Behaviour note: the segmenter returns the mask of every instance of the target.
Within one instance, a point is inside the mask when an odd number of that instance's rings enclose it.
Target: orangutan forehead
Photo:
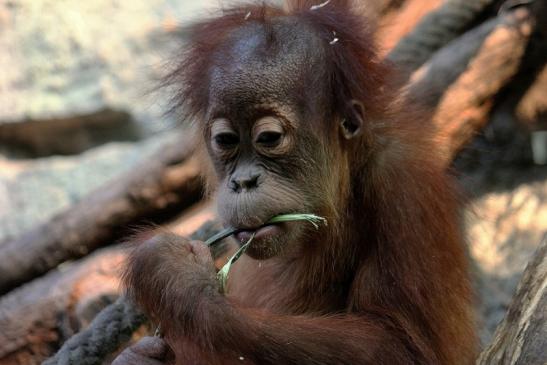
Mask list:
[[[256,103],[285,103],[299,96],[318,81],[322,72],[324,53],[321,41],[310,27],[294,21],[289,17],[276,19],[273,23],[266,24],[258,23],[251,23],[234,31],[229,35],[227,44],[224,48],[217,51],[210,73],[210,96],[212,101]]]

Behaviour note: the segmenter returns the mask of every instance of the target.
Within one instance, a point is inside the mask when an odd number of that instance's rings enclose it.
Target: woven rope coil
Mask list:
[[[388,56],[388,59],[399,66],[404,68],[409,73],[415,70],[425,63],[433,53],[468,29],[477,19],[477,18],[491,6],[496,3],[496,0],[449,0],[436,10],[424,16],[420,22],[409,34],[402,38]]]

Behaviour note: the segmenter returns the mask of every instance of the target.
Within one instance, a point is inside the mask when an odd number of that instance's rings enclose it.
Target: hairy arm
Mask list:
[[[402,338],[397,337],[397,332],[381,319],[370,316],[339,315],[326,317],[275,315],[267,312],[241,309],[228,303],[212,305],[204,305],[202,308],[208,321],[196,325],[193,339],[198,342],[200,347],[221,352],[222,358],[231,357],[235,359],[241,356],[256,364],[377,364],[381,363],[392,364],[413,364],[420,363]]]
[[[313,364],[414,364],[423,362],[413,350],[409,340],[384,317],[370,313],[361,315],[305,316],[278,315],[255,309],[243,308],[224,296],[219,290],[208,248],[200,242],[190,242],[174,235],[161,235],[141,245],[131,256],[124,277],[128,292],[152,319],[160,323],[166,340],[176,355],[178,363],[196,363]]]

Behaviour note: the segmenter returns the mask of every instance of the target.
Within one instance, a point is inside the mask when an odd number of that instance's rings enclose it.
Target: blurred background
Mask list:
[[[208,204],[203,201],[198,165],[191,154],[189,138],[179,126],[176,114],[167,114],[170,91],[158,87],[185,42],[179,27],[224,5],[221,1],[159,0],[0,0],[0,364],[35,364],[52,355],[65,340],[89,324],[92,318],[119,295],[117,271],[125,253],[116,244],[137,226],[150,223],[165,224],[179,233],[190,234],[214,216]],[[469,199],[466,227],[477,293],[478,318],[482,342],[487,344],[506,312],[524,269],[547,232],[547,45],[545,25],[547,14],[537,1],[376,0],[365,5],[367,13],[380,25],[378,37],[382,55],[402,69],[401,82],[409,96],[426,108],[439,128],[439,141],[446,153],[446,166],[458,177]]]

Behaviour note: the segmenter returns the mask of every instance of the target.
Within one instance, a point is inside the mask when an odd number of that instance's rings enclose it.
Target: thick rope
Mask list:
[[[387,58],[392,62],[410,74],[421,66],[430,58],[433,53],[470,28],[477,19],[482,14],[497,2],[497,0],[447,0],[443,5],[436,10],[424,16],[418,24],[409,34],[402,38],[389,54]]]
[[[113,352],[130,339],[132,335],[146,320],[145,316],[141,313],[131,304],[122,297],[102,311],[93,321],[88,328],[70,338],[62,347],[55,356],[43,362],[43,365],[100,365],[106,357]]]

